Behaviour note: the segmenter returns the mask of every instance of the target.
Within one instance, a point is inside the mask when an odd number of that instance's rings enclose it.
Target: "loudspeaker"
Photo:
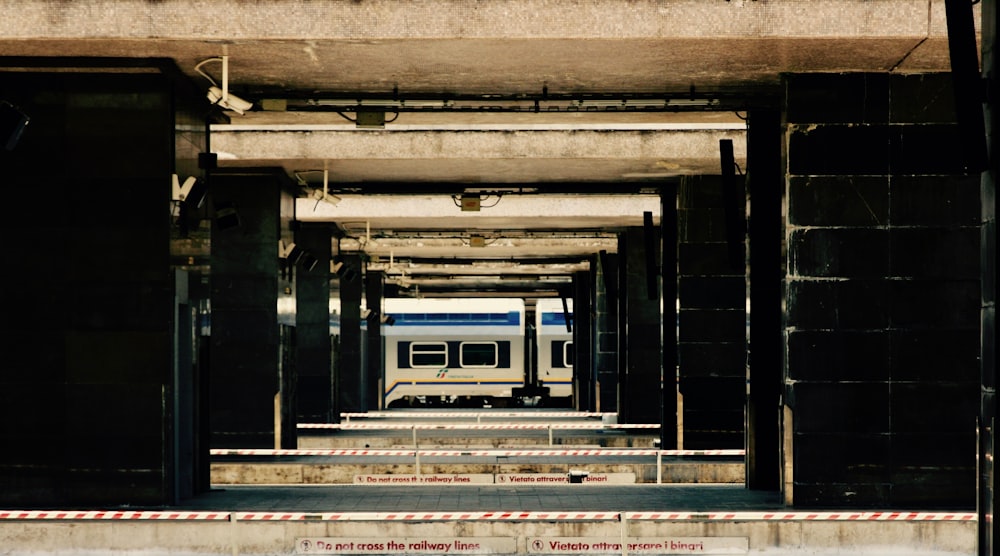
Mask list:
[[[964,165],[967,173],[978,173],[986,170],[988,166],[988,157],[983,107],[985,99],[985,83],[981,75],[976,41],[973,2],[969,0],[945,0],[945,5],[954,100],[955,104],[956,117],[964,153]]]
[[[303,268],[307,271],[311,271],[317,266],[318,262],[317,258],[308,251],[304,251],[299,258],[297,262]]]
[[[30,120],[28,116],[19,109],[7,101],[0,101],[0,141],[4,143],[5,150],[10,151],[14,149],[21,137]]]
[[[215,221],[219,230],[226,230],[239,227],[241,223],[240,218],[234,203],[227,201],[219,201],[215,203]]]
[[[331,272],[335,273],[341,281],[348,282],[352,282],[359,279],[359,273],[337,257],[331,261]]]

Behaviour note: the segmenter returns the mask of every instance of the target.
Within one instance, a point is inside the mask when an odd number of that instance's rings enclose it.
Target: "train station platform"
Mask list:
[[[433,430],[390,426],[395,420],[363,420],[348,427],[325,428],[309,442],[330,444],[334,438],[350,438],[355,447],[301,449],[296,451],[246,451],[242,454],[213,453],[213,489],[169,508],[0,509],[0,554],[169,556],[342,554],[347,555],[501,555],[756,554],[970,556],[977,553],[975,511],[881,511],[874,509],[793,510],[785,506],[781,493],[747,489],[741,481],[698,483],[666,479],[672,473],[663,471],[660,481],[586,482],[572,474],[601,473],[599,461],[605,458],[650,458],[656,450],[646,447],[648,432],[631,431],[636,448],[602,447],[584,438],[614,428],[591,428],[594,417],[569,419],[578,428],[569,443],[533,426],[520,429],[538,443],[515,439],[510,426],[533,423],[537,416],[506,420],[507,429],[486,426],[481,416],[442,417],[443,421],[407,417],[406,422],[430,427],[456,449],[430,442],[425,434],[412,444],[414,429],[420,434]],[[225,476],[215,465],[253,466],[258,478],[276,476],[289,465],[367,471],[362,477],[394,477],[402,480],[307,483],[302,478],[282,484],[219,481]],[[698,465],[743,465],[729,454],[701,454],[670,455],[655,465],[667,469],[689,456]],[[428,479],[477,475],[464,466],[480,465],[475,459],[489,458],[480,483]],[[445,458],[450,473],[436,473],[434,457]],[[554,477],[552,481],[511,481],[512,476]],[[525,453],[498,465],[496,458],[516,449]],[[417,455],[426,449],[422,473],[413,473]],[[385,446],[364,448],[374,438],[382,438]],[[567,424],[550,415],[544,422]],[[379,422],[383,428],[356,427]],[[511,439],[520,446],[502,446]],[[576,460],[562,452],[577,452]]]

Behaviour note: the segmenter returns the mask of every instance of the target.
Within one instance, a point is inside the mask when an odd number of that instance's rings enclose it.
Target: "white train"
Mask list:
[[[572,299],[567,300],[568,316],[560,299],[543,298],[538,300],[535,307],[537,358],[537,380],[540,386],[547,388],[549,397],[569,401],[573,392],[573,341],[571,327],[567,325],[567,317],[572,324]]]
[[[522,299],[496,298],[415,299],[409,298],[386,298],[382,309],[395,323],[381,329],[384,341],[383,407],[454,405],[469,407],[522,405],[529,397],[536,403],[561,398],[567,403],[572,390],[572,339],[567,330],[560,300],[555,300],[558,305],[558,320],[554,315],[557,309],[546,300],[539,300],[534,326],[527,326],[525,303]]]

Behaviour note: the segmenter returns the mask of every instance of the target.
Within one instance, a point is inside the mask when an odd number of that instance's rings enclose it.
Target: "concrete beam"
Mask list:
[[[307,129],[275,131],[217,126],[212,130],[212,150],[218,154],[221,166],[283,166],[291,174],[296,171],[313,170],[307,177],[312,185],[321,184],[323,163],[328,159],[331,183],[349,183],[365,181],[426,182],[491,182],[520,183],[573,181],[637,181],[719,172],[719,139],[733,140],[736,160],[745,165],[745,130],[732,128],[663,130],[659,129],[602,130],[594,129],[575,130],[557,129],[533,130],[420,130],[416,131]]]
[[[701,161],[707,158],[718,160],[718,140],[725,138],[743,145],[744,132],[730,129],[718,130],[688,129],[675,131],[617,130],[602,131],[580,130],[511,131],[507,130],[433,131],[304,131],[230,130],[221,126],[212,129],[212,148],[224,161],[280,159],[321,160],[330,158],[379,160],[390,159],[523,159],[540,158],[575,159],[583,158],[614,159],[656,158]],[[745,149],[734,145],[737,158],[745,158]]]
[[[0,0],[0,11],[10,15],[0,20],[0,36],[11,38],[155,38],[161,40],[184,39],[237,41],[242,39],[301,40],[343,39],[356,40],[400,38],[516,38],[578,37],[620,39],[634,37],[856,37],[945,36],[944,0],[903,0],[820,2],[805,0],[781,2],[757,2],[746,0],[722,2],[643,0],[629,2],[629,9],[623,9],[619,0],[515,0],[469,3],[440,0],[401,3],[394,0],[325,0],[302,3],[262,2],[249,4],[241,0],[181,0],[166,2],[95,0],[56,3],[46,0]],[[276,21],[294,22],[294,25],[275,25]]]
[[[357,236],[372,230],[383,235],[390,235],[394,232],[443,230],[465,235],[467,231],[512,230],[600,230],[642,225],[644,212],[652,212],[657,221],[659,214],[659,197],[655,195],[555,195],[504,193],[480,194],[480,211],[463,211],[459,204],[461,199],[447,195],[357,195],[333,194],[324,201],[308,197],[296,199],[296,219],[303,222],[337,222]],[[530,243],[531,237],[523,237],[521,243]]]

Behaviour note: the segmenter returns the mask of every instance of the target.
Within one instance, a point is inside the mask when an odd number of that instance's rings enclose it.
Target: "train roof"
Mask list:
[[[413,312],[428,313],[470,313],[524,311],[525,307],[523,299],[517,298],[385,298],[384,303],[384,311],[388,314]]]
[[[563,312],[563,300],[560,298],[539,298],[536,302],[535,309],[536,307],[536,312]],[[573,303],[573,299],[571,298],[566,299],[568,310],[572,313]]]

